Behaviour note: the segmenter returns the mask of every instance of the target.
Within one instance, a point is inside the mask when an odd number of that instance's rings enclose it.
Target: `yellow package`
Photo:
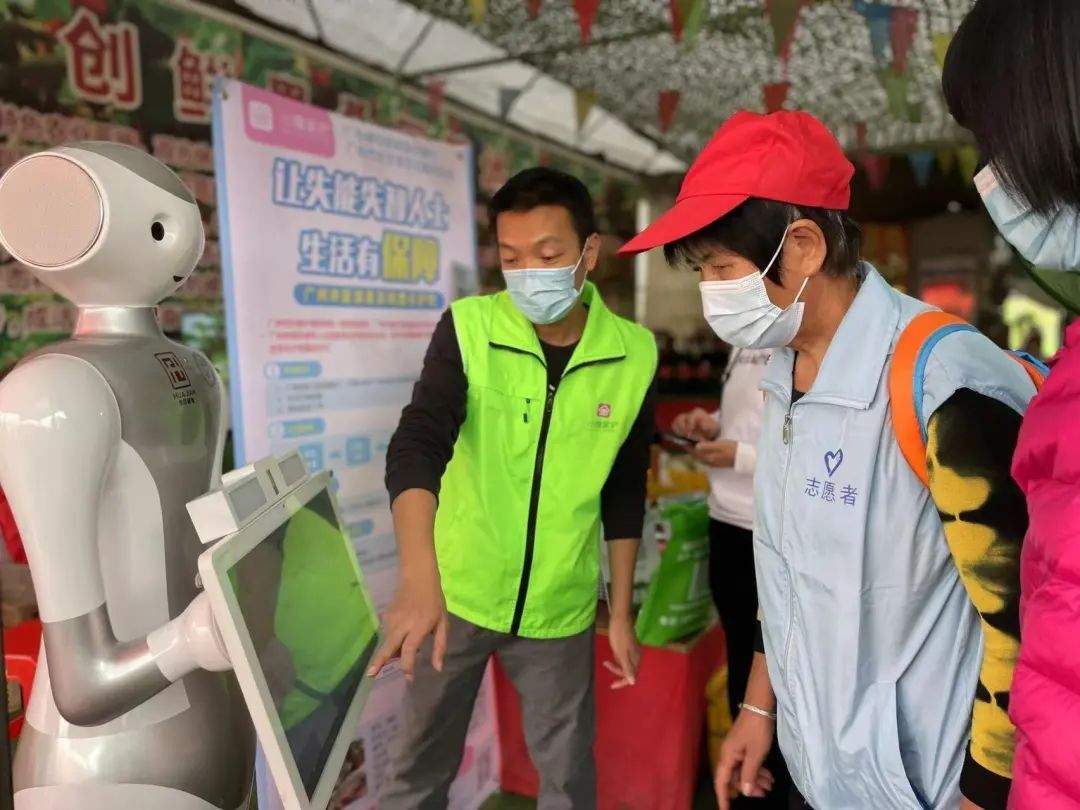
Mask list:
[[[729,705],[727,688],[728,670],[726,664],[715,672],[708,682],[706,688],[706,719],[708,739],[708,750],[712,771],[716,769],[723,740],[733,724],[731,709]]]

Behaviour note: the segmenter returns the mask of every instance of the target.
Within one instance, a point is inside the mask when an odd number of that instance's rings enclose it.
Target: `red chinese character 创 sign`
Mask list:
[[[68,79],[75,94],[89,102],[111,105],[119,109],[130,110],[138,108],[142,101],[141,70],[138,29],[132,23],[124,22],[103,25],[97,16],[84,7],[80,7],[69,22],[58,31],[57,38],[65,49]]]
[[[187,37],[181,36],[177,41],[170,63],[173,75],[174,112],[178,120],[195,123],[209,123],[212,97],[212,85],[214,77],[218,75],[231,76],[235,74],[235,58],[215,55],[196,50]]]

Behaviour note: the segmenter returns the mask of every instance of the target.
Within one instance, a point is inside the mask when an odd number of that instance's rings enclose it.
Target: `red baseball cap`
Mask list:
[[[710,224],[751,198],[766,199],[800,206],[847,210],[850,200],[850,183],[854,170],[834,136],[813,116],[804,112],[783,111],[765,115],[743,111],[735,114],[720,127],[687,172],[674,207],[619,249],[620,254],[640,253],[685,237]]]

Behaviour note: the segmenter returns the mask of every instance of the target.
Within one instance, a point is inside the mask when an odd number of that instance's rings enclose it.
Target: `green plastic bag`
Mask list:
[[[704,498],[669,502],[662,505],[660,510],[669,538],[636,623],[636,632],[641,643],[650,646],[663,646],[695,635],[708,625],[713,612],[708,573],[709,562],[708,507]]]

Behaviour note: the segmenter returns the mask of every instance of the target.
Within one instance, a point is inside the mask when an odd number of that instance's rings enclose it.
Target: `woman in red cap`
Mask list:
[[[761,615],[761,641],[734,727],[725,742],[716,781],[721,807],[728,808],[732,794],[761,797],[770,780],[761,765],[776,735],[803,808],[1005,808],[1009,790],[1013,730],[1005,713],[1017,643],[1018,560],[1026,522],[1022,495],[1008,473],[1018,425],[1035,388],[1026,370],[971,327],[952,326],[924,342],[913,330],[929,307],[892,289],[859,255],[860,232],[846,214],[852,168],[835,139],[816,119],[804,113],[782,112],[767,116],[740,112],[723,125],[690,168],[674,208],[623,248],[628,253],[663,246],[670,265],[700,273],[704,316],[720,338],[738,347],[775,349],[761,384],[766,395],[755,483],[755,564]],[[907,399],[893,402],[894,385],[907,371]],[[911,426],[894,419],[910,412]]]
[[[975,183],[999,232],[1034,269],[1036,279],[1075,312],[1080,304],[1080,93],[1080,4],[1075,0],[978,0],[952,40],[942,82],[950,110],[960,123],[973,132],[987,162]],[[1053,371],[1025,418],[1013,465],[1014,476],[1027,495],[1031,524],[1023,552],[1020,651],[1009,710],[1017,731],[1011,807],[1021,810],[1062,810],[1080,807],[1080,644],[1080,453],[1080,323],[1072,323],[1066,334],[1066,347],[1053,362]]]

